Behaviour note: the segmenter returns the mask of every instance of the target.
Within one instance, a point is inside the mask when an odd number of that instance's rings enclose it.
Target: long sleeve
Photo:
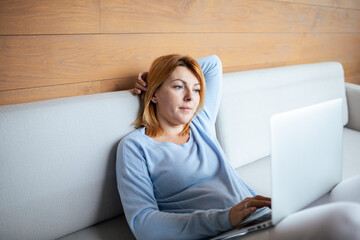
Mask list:
[[[201,67],[205,78],[206,84],[206,94],[204,106],[204,111],[213,125],[215,123],[220,104],[221,99],[222,85],[222,64],[218,56],[212,55],[207,57],[201,58],[197,60]]]
[[[212,236],[232,228],[228,219],[229,209],[200,210],[187,213],[171,213],[164,211],[160,211],[154,194],[154,188],[147,168],[147,164],[141,152],[141,148],[135,141],[125,139],[120,142],[117,153],[117,167],[116,165],[117,175],[118,187],[125,214],[129,225],[134,234],[137,239],[197,239]]]

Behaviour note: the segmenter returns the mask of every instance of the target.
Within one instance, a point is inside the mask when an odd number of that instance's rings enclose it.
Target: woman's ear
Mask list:
[[[154,94],[151,100],[153,103],[157,103],[157,99],[155,95]]]

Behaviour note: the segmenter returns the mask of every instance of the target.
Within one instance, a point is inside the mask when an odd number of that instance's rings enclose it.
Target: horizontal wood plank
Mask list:
[[[260,69],[267,68],[286,66],[302,64],[314,63],[321,62],[335,61],[334,59],[323,57],[318,57],[315,59],[299,60],[280,62],[274,62],[261,64],[243,65],[233,66],[227,67],[226,65],[223,69],[224,73],[231,72],[243,71]],[[358,67],[360,64],[360,59],[350,59],[346,58],[339,58],[335,62],[339,62],[343,65],[345,77],[345,82],[353,83],[360,85],[360,68]]]
[[[68,97],[93,94],[114,91],[124,90],[132,88],[136,79],[137,78],[133,78],[113,79],[109,80],[97,81],[78,83],[58,85],[49,86],[41,87],[27,88],[14,90],[4,91],[0,91],[0,105],[6,105],[23,103],[46,100],[58,98]]]
[[[17,0],[0,0],[0,35],[39,34],[63,34],[98,33],[100,21],[99,0]]]
[[[136,77],[130,77],[128,78],[116,79],[79,83],[30,88],[4,91],[0,91],[0,105],[6,105],[22,103],[52,99],[64,97],[69,97],[83,95],[131,89],[134,85]],[[226,66],[223,68],[224,73],[231,72],[251,70],[300,64],[311,63],[322,61],[327,61],[330,59],[318,59],[314,60],[310,60],[306,61],[300,60],[281,62],[277,62],[258,64],[250,65]],[[343,65],[345,73],[345,80],[348,82],[360,85],[360,68],[359,70],[360,61],[351,59],[338,59]]]
[[[358,0],[273,0],[276,1],[284,2],[297,3],[306,4],[318,6],[332,7],[337,8],[359,9],[360,9],[360,1]]]
[[[86,83],[67,84],[42,87],[34,88],[27,88],[15,90],[5,91],[0,91],[0,105],[5,105],[38,101],[58,98],[74,96],[92,94],[100,92],[100,82],[84,82]]]
[[[360,51],[360,34],[245,34],[121,34],[117,35],[40,36],[0,36],[0,91],[16,89],[95,81],[136,76],[137,73],[148,69],[153,59],[161,55],[175,52],[200,57],[212,54],[217,54],[222,58],[224,67],[266,64],[276,62],[290,62],[301,60],[327,59],[334,61],[345,56],[349,59],[359,59]]]
[[[192,1],[184,0],[180,1],[112,0],[54,0],[50,1],[42,0],[1,0],[0,5],[0,35],[39,34],[64,34],[99,33],[100,13],[102,33],[159,32],[359,32],[359,16],[360,2],[355,0],[338,1],[334,0],[318,0],[314,1],[306,0],[280,0],[268,1],[252,0],[242,1],[230,0],[212,1],[204,0]],[[329,6],[329,8],[324,8],[320,6]]]
[[[327,8],[306,4],[288,3],[276,1],[254,0],[206,0],[190,1],[186,0],[178,1],[116,0],[101,0],[101,33],[143,33],[196,32],[213,33],[228,32],[237,33],[294,32],[333,33],[360,33],[360,15],[358,10],[338,8]]]
[[[345,77],[345,82],[347,82],[355,84],[360,85],[360,67],[359,69],[360,64],[360,60],[359,58],[357,59],[344,59],[340,61],[342,64],[344,69]]]

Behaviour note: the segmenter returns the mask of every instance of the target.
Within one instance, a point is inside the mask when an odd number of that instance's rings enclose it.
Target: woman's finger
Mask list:
[[[139,95],[140,93],[141,95],[141,90],[136,88],[134,88],[133,91],[134,93]]]
[[[271,201],[271,198],[260,195],[256,195],[256,196],[252,198],[259,200],[264,200]]]
[[[250,207],[241,211],[241,216],[240,220],[241,220],[239,224],[248,218],[253,213],[257,210],[255,207]]]
[[[138,79],[136,83],[137,83],[142,86],[146,87],[147,85],[145,81],[141,79]]]
[[[138,81],[141,82],[142,85],[145,86],[146,86],[146,84],[147,72],[142,72],[138,74]]]
[[[250,200],[244,203],[244,208],[255,207],[255,208],[270,207],[271,209],[271,201],[265,200],[257,200],[253,199],[251,200]]]
[[[146,91],[146,87],[142,85],[138,82],[136,82],[135,87],[135,89],[138,89],[142,91]]]

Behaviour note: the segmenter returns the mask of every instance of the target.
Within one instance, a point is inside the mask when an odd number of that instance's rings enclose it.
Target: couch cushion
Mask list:
[[[348,128],[360,131],[360,110],[359,106],[360,100],[360,85],[358,85],[350,83],[345,83],[346,87],[346,94],[348,103],[349,115],[349,120],[347,126]]]
[[[348,128],[344,128],[343,149],[343,179],[347,179],[357,175],[360,174],[360,131],[353,130]]]
[[[127,223],[124,215],[123,214],[119,216],[105,221],[84,229],[68,235],[57,240],[105,240],[103,239],[110,240],[136,240],[132,233]]]
[[[236,170],[240,177],[246,181],[251,187],[253,187],[258,194],[266,196],[271,196],[271,158],[269,154],[268,156],[251,163],[238,168]],[[360,132],[346,128],[344,128],[343,135],[343,180],[348,179],[352,177],[360,174]]]
[[[236,169],[236,171],[241,178],[254,189],[257,193],[258,194],[265,196],[271,196],[271,159],[270,155],[263,158],[243,166]]]
[[[57,238],[115,216],[121,214],[122,210],[116,184],[115,165],[115,156],[117,144],[122,137],[134,128],[130,125],[136,117],[138,109],[138,97],[133,97],[129,91],[91,95],[0,107],[0,190],[0,236],[4,239],[52,239]]]
[[[345,94],[344,77],[342,64],[334,62],[329,62],[325,63],[321,63],[291,66],[224,74],[223,85],[223,94],[217,121],[216,125],[218,138],[234,169],[266,156],[270,154],[269,139],[269,120],[271,115],[297,108],[337,98],[343,98],[343,119],[344,125],[348,120],[347,104]]]

